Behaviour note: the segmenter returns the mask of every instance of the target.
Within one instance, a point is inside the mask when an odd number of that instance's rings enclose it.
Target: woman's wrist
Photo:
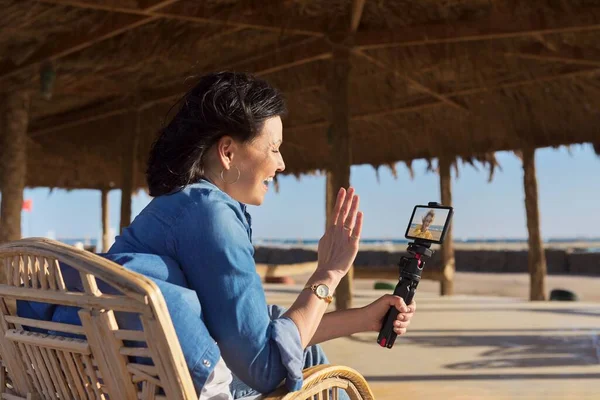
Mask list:
[[[378,327],[374,324],[372,320],[372,316],[370,310],[366,307],[361,307],[356,309],[356,314],[359,321],[360,321],[359,332],[370,332],[379,331],[380,327]]]
[[[307,281],[307,285],[318,284],[324,284],[328,286],[331,292],[335,290],[339,284],[343,276],[340,276],[340,274],[330,271],[317,269],[313,274]]]
[[[369,305],[367,305],[357,309],[360,315],[361,327],[361,332],[372,332],[376,331],[378,332],[381,328],[376,321],[373,321],[373,317],[372,312],[369,308]]]

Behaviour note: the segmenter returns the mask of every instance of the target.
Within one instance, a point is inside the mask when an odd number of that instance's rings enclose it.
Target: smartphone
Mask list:
[[[415,240],[421,242],[442,244],[446,233],[450,223],[453,212],[453,208],[449,206],[437,205],[418,205],[414,207],[404,238]]]

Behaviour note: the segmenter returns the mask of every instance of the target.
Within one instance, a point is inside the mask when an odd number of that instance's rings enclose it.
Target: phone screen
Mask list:
[[[412,239],[434,243],[442,243],[453,212],[452,207],[440,206],[428,206],[418,205],[414,208],[405,236],[408,239]]]

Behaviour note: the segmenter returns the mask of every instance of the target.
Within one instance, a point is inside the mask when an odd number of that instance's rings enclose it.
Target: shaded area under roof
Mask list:
[[[210,71],[226,69],[254,72],[284,91],[291,112],[285,122],[283,151],[288,172],[297,175],[327,168],[332,150],[329,138],[331,102],[327,85],[332,55],[331,40],[344,31],[352,5],[352,0],[286,1],[215,0],[200,2],[165,0],[126,1],[90,0],[0,0],[0,91],[9,91],[26,86],[35,91],[31,107],[27,185],[72,188],[119,187],[122,173],[121,160],[126,135],[134,129],[135,113],[140,111],[142,124],[136,186],[145,187],[143,173],[148,150],[171,106],[194,81],[194,77]],[[366,1],[353,45],[349,94],[351,163],[378,165],[442,156],[481,157],[495,151],[590,142],[600,148],[600,1],[482,1]],[[43,69],[56,73],[51,100],[40,95],[40,73]]]

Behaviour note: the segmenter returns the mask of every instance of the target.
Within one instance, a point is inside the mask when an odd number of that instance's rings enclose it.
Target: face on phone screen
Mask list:
[[[416,239],[425,240],[434,243],[442,243],[449,221],[449,217],[451,214],[451,207],[439,207],[417,206],[416,205],[405,236],[410,239]]]

